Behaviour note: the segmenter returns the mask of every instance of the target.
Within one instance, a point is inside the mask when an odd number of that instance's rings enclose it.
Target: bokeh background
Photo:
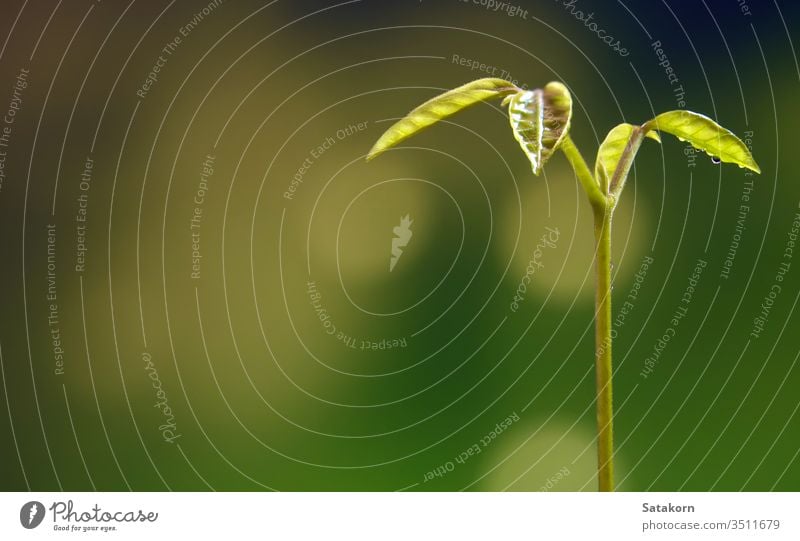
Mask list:
[[[595,490],[592,246],[590,208],[563,156],[554,156],[541,177],[533,177],[497,102],[471,108],[367,164],[363,158],[376,138],[396,119],[426,98],[490,72],[533,89],[557,78],[569,86],[575,101],[572,136],[591,164],[599,141],[620,121],[642,122],[662,111],[684,107],[707,114],[747,139],[764,174],[754,177],[733,166],[720,167],[667,135],[662,146],[645,142],[617,215],[614,232],[615,376],[617,479],[621,490],[796,490],[800,484],[800,376],[797,302],[800,297],[800,255],[794,246],[800,199],[796,142],[800,72],[795,52],[800,10],[792,1],[520,1],[503,8],[487,1],[117,1],[5,0],[0,8],[0,105],[5,133],[0,204],[0,362],[2,369],[0,476],[3,490]],[[414,234],[390,273],[393,230],[407,214]],[[541,263],[516,311],[511,301],[545,234],[556,239],[535,255]],[[706,264],[679,325],[671,322],[699,259]],[[627,56],[601,41],[577,10],[620,43]],[[674,332],[649,373],[642,373],[670,327]],[[678,82],[671,82],[656,49],[661,47]],[[620,311],[632,291],[639,291],[626,315]],[[767,302],[767,321],[755,322]]]

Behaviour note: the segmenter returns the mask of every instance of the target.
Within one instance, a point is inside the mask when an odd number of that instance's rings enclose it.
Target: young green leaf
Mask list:
[[[603,188],[607,189],[619,162],[635,130],[640,130],[643,128],[626,123],[622,123],[610,130],[605,139],[600,146],[597,155],[595,166],[595,177]],[[660,138],[656,131],[648,131],[644,135],[660,143]]]
[[[681,140],[689,142],[692,146],[724,162],[737,164],[740,168],[746,168],[760,174],[760,169],[754,160],[748,148],[738,137],[709,118],[701,114],[683,110],[676,110],[663,113],[643,125],[644,130],[654,129],[673,134]]]
[[[513,83],[498,78],[485,78],[476,80],[444,93],[429,100],[417,107],[402,119],[390,127],[379,139],[372,148],[367,157],[368,161],[427,127],[466,108],[479,102],[506,96],[519,90]]]
[[[531,162],[533,173],[538,176],[543,166],[559,146],[568,132],[572,113],[572,100],[569,92],[563,84],[556,82],[551,82],[542,89],[519,92],[511,96],[509,103],[509,119],[516,139]]]

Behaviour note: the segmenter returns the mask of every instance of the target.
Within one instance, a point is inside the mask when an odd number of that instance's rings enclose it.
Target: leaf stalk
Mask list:
[[[636,126],[634,129],[617,166],[610,181],[609,190],[617,201],[624,187],[635,157],[640,147],[646,133],[646,128]]]
[[[593,208],[605,208],[609,201],[607,196],[601,191],[599,186],[593,175],[589,169],[582,155],[568,134],[564,138],[560,147],[566,156],[585,191],[591,203]]]

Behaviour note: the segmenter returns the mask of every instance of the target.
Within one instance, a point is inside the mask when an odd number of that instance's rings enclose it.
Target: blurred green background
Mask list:
[[[617,473],[620,490],[797,490],[800,479],[798,296],[800,263],[787,257],[800,200],[795,149],[800,73],[794,51],[800,12],[795,2],[626,1],[516,2],[511,10],[486,1],[212,2],[72,2],[8,0],[0,7],[0,113],[19,106],[7,132],[0,190],[0,337],[3,395],[0,417],[3,490],[595,490],[592,238],[589,206],[563,156],[555,156],[538,179],[513,139],[500,103],[478,105],[366,164],[363,157],[389,123],[434,94],[491,73],[534,88],[556,78],[569,86],[576,104],[571,134],[589,162],[607,131],[621,121],[642,122],[662,111],[683,107],[709,115],[747,140],[763,172],[758,178],[692,153],[674,137],[643,145],[615,222],[614,316],[637,283],[639,292],[614,341]],[[510,303],[546,228],[558,231],[516,312]],[[683,320],[670,323],[698,259],[707,262]],[[413,236],[390,273],[393,230],[409,214]],[[641,374],[668,327],[675,331],[647,378]],[[619,41],[627,56],[601,41],[594,28]],[[766,296],[771,304],[766,322],[757,323]],[[643,280],[635,275],[652,258]],[[86,268],[76,270],[83,247]],[[27,86],[14,90],[21,72]]]

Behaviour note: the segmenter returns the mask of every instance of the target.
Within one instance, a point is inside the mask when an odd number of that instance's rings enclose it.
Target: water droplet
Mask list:
[[[712,163],[716,164],[720,164],[721,162],[721,161],[718,157],[714,156],[712,156],[711,159]]]

